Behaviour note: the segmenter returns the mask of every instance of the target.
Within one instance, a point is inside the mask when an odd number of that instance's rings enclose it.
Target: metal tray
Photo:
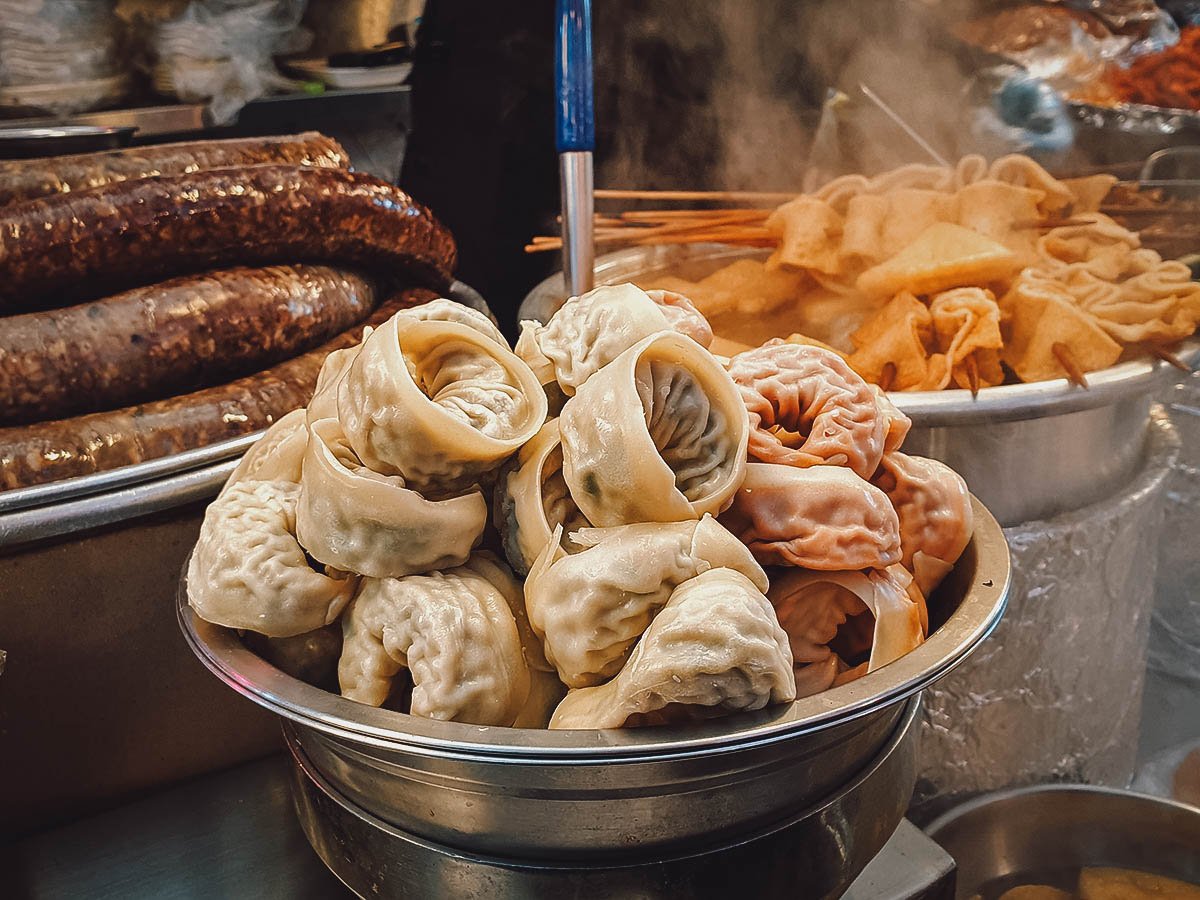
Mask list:
[[[1075,388],[1067,379],[983,388],[975,397],[967,390],[888,393],[893,402],[914,421],[904,447],[904,451],[936,458],[955,468],[1004,527],[1045,518],[1098,501],[1120,489],[1134,475],[1142,462],[1152,397],[1178,373],[1162,360],[1146,359],[1126,362],[1088,375],[1088,389]],[[691,279],[702,277],[742,257],[766,255],[764,251],[719,244],[694,244],[627,248],[598,258],[595,273],[596,284],[621,283],[670,273]],[[561,272],[536,285],[521,304],[520,317],[544,321],[567,298]],[[1178,348],[1178,355],[1194,366],[1200,359],[1200,340],[1193,338]]]

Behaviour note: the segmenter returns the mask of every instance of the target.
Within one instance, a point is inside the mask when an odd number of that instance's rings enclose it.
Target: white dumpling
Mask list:
[[[307,408],[306,421],[310,423],[323,419],[337,417],[337,395],[339,382],[361,350],[362,345],[374,331],[373,327],[365,326],[360,342],[352,346],[333,351],[327,355],[318,374],[313,396]]]
[[[748,545],[759,562],[831,571],[884,567],[901,561],[900,525],[895,511],[885,493],[846,468],[824,465],[805,468],[769,463],[751,463],[728,511],[721,518],[722,523]]]
[[[251,446],[227,480],[221,492],[223,496],[234,484],[245,481],[282,481],[296,483],[300,480],[303,457],[307,439],[305,427],[305,409],[291,411],[279,419]]]
[[[885,454],[874,482],[886,493],[898,516],[903,565],[912,571],[921,594],[928,596],[951,570],[968,545],[973,532],[973,511],[966,482],[949,467],[935,460],[891,452]]]
[[[561,525],[533,566],[525,585],[525,599],[532,628],[543,639],[547,658],[556,668],[562,681],[572,688],[593,685],[613,676],[621,668],[630,651],[678,585],[712,568],[727,567],[747,576],[760,591],[766,591],[767,577],[743,544],[708,515],[701,520],[663,524],[641,524],[600,529],[587,529],[574,534],[574,540],[588,549],[569,556],[560,544]]]
[[[632,284],[620,284],[600,287],[566,301],[544,326],[523,322],[522,340],[518,342],[518,351],[535,370],[545,373],[549,365],[558,384],[567,396],[573,395],[586,380],[624,351],[649,335],[673,328],[662,308],[644,291]]]
[[[444,500],[430,500],[407,488],[402,477],[380,475],[360,465],[335,419],[326,419],[311,423],[304,459],[300,495],[296,518],[296,538],[315,560],[338,569],[378,578],[395,577],[465,564],[481,537],[487,521],[487,501],[478,489]]]
[[[710,717],[793,701],[796,689],[788,641],[768,600],[748,578],[730,569],[712,569],[679,585],[639,642],[629,660],[616,677],[604,685],[571,690],[556,710],[549,726],[556,729],[614,728]]]
[[[591,526],[571,497],[562,474],[562,450],[557,419],[547,422],[533,439],[527,443],[499,474],[495,494],[495,524],[502,536],[505,554],[513,568],[523,576],[527,574],[534,561],[550,541],[555,528],[562,524],[565,550],[578,549],[570,539],[571,532]]]
[[[710,348],[714,340],[713,330],[705,317],[685,295],[670,290],[648,290],[646,295],[658,305],[666,319],[670,328],[691,338],[705,348]]]
[[[525,704],[513,722],[513,727],[520,728],[548,729],[554,711],[569,691],[554,671],[546,672],[530,670],[531,684],[529,694]]]
[[[475,568],[468,566],[400,578],[366,579],[343,619],[343,648],[337,672],[343,697],[377,707],[387,701],[395,676],[407,668],[413,680],[410,713],[422,717],[484,725],[510,726],[526,706],[530,689],[530,673],[522,652],[517,625],[503,592]]]
[[[209,506],[187,570],[189,604],[202,619],[226,627],[251,630],[271,637],[287,637],[312,631],[336,620],[354,592],[356,578],[340,573],[329,575],[313,570],[295,536],[295,519],[300,489],[297,484],[280,481],[250,481],[237,483]]]
[[[850,620],[869,613],[873,618],[871,650],[867,671],[874,671],[901,657],[924,642],[919,607],[908,593],[911,576],[903,567],[897,565],[882,569],[847,572],[816,572],[797,569],[783,570],[775,576],[768,594],[781,624],[789,636],[796,662],[819,662],[828,658],[821,648],[833,641],[839,630]]]
[[[449,299],[439,298],[417,306],[403,310],[398,314],[408,318],[424,321],[434,321],[453,322],[465,325],[492,339],[506,349],[510,349],[508,342],[496,325],[487,315],[475,309]]]
[[[599,526],[695,519],[724,510],[745,475],[749,420],[736,385],[714,357],[692,340],[674,332],[662,332],[644,339],[592,376],[565,405],[559,420],[563,452],[563,474],[574,500],[589,521]]]
[[[338,385],[337,417],[356,455],[375,472],[403,475],[409,487],[419,491],[445,491],[479,481],[538,432],[546,417],[547,399],[530,368],[506,348],[474,328],[457,322],[421,319],[398,312],[368,338]]]

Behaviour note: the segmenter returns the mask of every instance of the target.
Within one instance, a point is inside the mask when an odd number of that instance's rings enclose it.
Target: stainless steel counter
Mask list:
[[[297,900],[352,897],[320,861],[303,836],[291,806],[284,757],[273,757],[204,777],[119,808],[21,841],[0,852],[0,897],[45,900],[141,900],[190,900],[194,898],[251,898]]]
[[[0,850],[0,896],[8,900],[227,900],[339,900],[353,896],[324,866],[303,836],[292,808],[285,758],[273,756],[159,792],[140,801],[26,839]],[[953,865],[945,853],[905,820],[881,853],[846,893],[845,900],[945,900],[953,896]]]

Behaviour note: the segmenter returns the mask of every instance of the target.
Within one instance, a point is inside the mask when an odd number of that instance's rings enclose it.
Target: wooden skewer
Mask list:
[[[883,366],[879,380],[878,385],[882,390],[886,392],[890,390],[894,384],[897,373],[897,367],[895,363],[889,361]]]
[[[604,189],[597,189],[594,193],[595,199],[658,200],[671,201],[760,202],[785,203],[798,196],[798,192],[714,191],[676,190]]]
[[[1193,370],[1190,366],[1174,353],[1162,347],[1152,346],[1150,349],[1155,356],[1167,362],[1174,367],[1184,372],[1191,374]]]
[[[972,354],[967,357],[965,361],[967,376],[973,398],[977,397],[980,387],[980,376],[977,359]]]
[[[739,208],[711,209],[652,210],[625,211],[619,214],[621,219],[629,222],[667,220],[691,218],[730,217],[737,215],[764,219],[770,215],[774,208]]]
[[[1015,229],[1049,229],[1061,227],[1089,225],[1094,223],[1089,219],[1083,218],[1064,218],[1060,219],[1030,220],[1019,220],[1014,222],[1012,226]]]
[[[1056,342],[1051,345],[1051,351],[1057,360],[1067,373],[1068,379],[1077,386],[1083,388],[1088,387],[1085,375],[1070,349],[1065,343]]]

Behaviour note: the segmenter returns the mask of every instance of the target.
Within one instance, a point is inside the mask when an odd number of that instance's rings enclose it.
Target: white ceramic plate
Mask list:
[[[292,60],[287,65],[311,78],[319,80],[329,87],[343,89],[381,87],[402,84],[412,71],[412,63],[408,62],[376,67],[330,67],[323,59]]]

